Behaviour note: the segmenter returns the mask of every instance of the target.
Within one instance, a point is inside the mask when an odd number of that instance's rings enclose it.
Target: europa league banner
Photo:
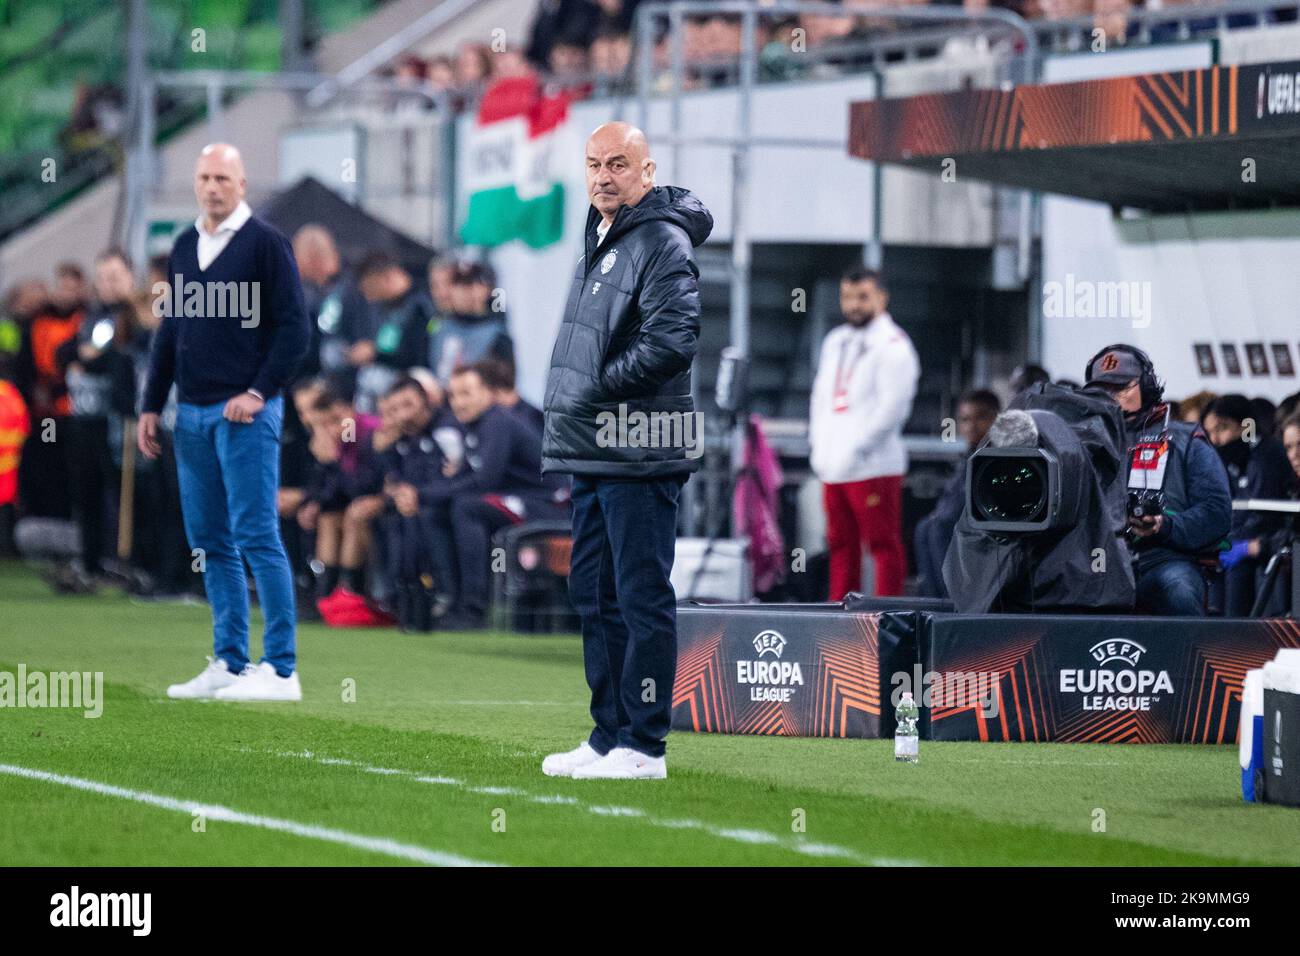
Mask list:
[[[1176,743],[1232,744],[1237,738],[1242,686],[1246,671],[1272,659],[1280,647],[1300,647],[1300,631],[1295,621],[1005,615],[926,615],[922,640],[927,682],[937,687],[971,688],[965,699],[938,699],[922,707],[923,729],[928,724],[928,738],[942,740]]]
[[[1232,744],[1237,738],[1242,686],[1246,671],[1271,661],[1280,647],[1300,647],[1300,625],[1290,620],[1243,620],[1041,615],[959,615],[917,610],[848,611],[837,605],[697,605],[678,608],[679,656],[673,699],[673,729],[702,732],[823,737],[879,737],[893,734],[894,698],[909,690],[921,707],[923,737],[953,741],[1026,741]]]
[[[673,729],[704,732],[822,737],[878,737],[892,732],[892,710],[888,710],[882,723],[881,688],[889,688],[887,674],[900,669],[909,673],[918,659],[914,640],[918,616],[912,612],[882,615],[891,620],[882,628],[880,614],[844,611],[837,605],[740,605],[680,606],[678,610],[679,654],[673,697]]]

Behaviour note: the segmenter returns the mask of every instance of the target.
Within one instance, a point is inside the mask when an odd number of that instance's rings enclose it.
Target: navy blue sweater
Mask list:
[[[180,402],[203,405],[221,402],[252,388],[269,400],[291,380],[309,344],[309,327],[299,275],[289,241],[272,227],[253,216],[230,239],[228,244],[206,270],[200,270],[197,254],[198,232],[193,225],[178,237],[169,258],[169,307],[152,344],[149,373],[142,401],[143,413],[160,413],[174,381]]]

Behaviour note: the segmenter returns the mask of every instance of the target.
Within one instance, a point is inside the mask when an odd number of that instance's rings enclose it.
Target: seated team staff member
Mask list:
[[[383,408],[390,409],[398,429],[398,437],[383,454],[386,509],[380,520],[385,533],[387,570],[394,589],[392,604],[399,626],[406,631],[428,631],[446,609],[448,589],[455,571],[442,561],[447,549],[435,547],[436,532],[432,506],[420,504],[420,491],[447,482],[448,462],[460,458],[461,436],[455,420],[442,401],[440,391],[435,404],[417,378],[406,376],[396,382],[384,398]]]
[[[1086,387],[1104,389],[1123,409],[1130,450],[1144,444],[1162,450],[1163,467],[1158,488],[1143,471],[1139,475],[1148,493],[1160,493],[1158,513],[1129,519],[1128,533],[1137,584],[1136,605],[1140,613],[1179,616],[1204,616],[1206,592],[1201,560],[1215,555],[1231,526],[1232,514],[1227,474],[1203,430],[1195,425],[1174,420],[1151,361],[1143,351],[1119,343],[1103,349],[1088,362],[1085,371]],[[1134,486],[1133,457],[1130,453],[1130,494]]]
[[[1292,474],[1282,445],[1268,433],[1268,425],[1257,420],[1251,401],[1242,394],[1221,395],[1208,405],[1204,418],[1204,429],[1223,462],[1234,499],[1280,499],[1286,496]],[[1230,547],[1220,555],[1220,561],[1224,569],[1222,604],[1226,617],[1248,616],[1255,602],[1257,578],[1261,569],[1261,547],[1265,539],[1285,527],[1285,516],[1274,512],[1234,509],[1230,534]]]

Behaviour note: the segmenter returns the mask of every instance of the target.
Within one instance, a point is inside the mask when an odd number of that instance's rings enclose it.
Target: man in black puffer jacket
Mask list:
[[[676,662],[676,599],[671,583],[679,492],[703,451],[702,429],[691,399],[690,375],[699,333],[698,271],[692,250],[708,238],[714,223],[708,210],[686,188],[654,186],[655,164],[642,131],[617,121],[597,128],[586,146],[587,189],[592,203],[586,222],[584,254],[578,264],[553,353],[544,402],[543,471],[572,474],[573,542],[569,591],[582,622],[585,665],[596,729],[577,749],[545,758],[544,774],[591,778],[663,778]]]

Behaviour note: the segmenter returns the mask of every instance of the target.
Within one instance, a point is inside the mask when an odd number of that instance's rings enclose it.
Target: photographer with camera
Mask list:
[[[1136,608],[1141,613],[1176,616],[1204,616],[1206,588],[1201,559],[1214,556],[1231,527],[1232,511],[1227,472],[1202,428],[1173,419],[1150,358],[1141,350],[1121,343],[1105,347],[1088,362],[1085,372],[1086,389],[1103,389],[1123,409],[1129,448],[1127,535],[1136,577]]]

